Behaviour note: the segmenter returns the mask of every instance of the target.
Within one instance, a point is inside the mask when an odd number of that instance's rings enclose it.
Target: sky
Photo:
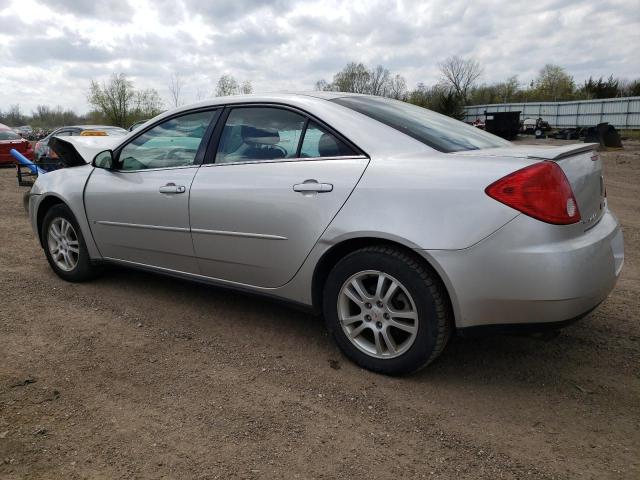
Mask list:
[[[430,85],[439,81],[438,63],[453,55],[476,59],[485,69],[480,82],[494,82],[515,75],[527,85],[547,62],[564,66],[578,83],[592,76],[615,76],[628,79],[640,78],[640,0],[468,0],[378,1],[212,0],[0,0],[0,111],[18,103],[25,114],[39,104],[58,105],[83,113],[90,109],[85,99],[91,79],[105,81],[114,72],[123,72],[133,80],[136,88],[155,88],[170,107],[169,79],[173,73],[179,74],[184,85],[181,104],[212,96],[219,76],[229,73],[240,81],[251,80],[255,93],[312,90],[318,79],[331,80],[334,74],[350,61],[362,62],[372,67],[381,64],[406,78],[409,89],[421,82]]]

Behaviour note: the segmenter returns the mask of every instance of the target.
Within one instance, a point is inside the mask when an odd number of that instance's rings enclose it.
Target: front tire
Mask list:
[[[66,205],[60,204],[49,209],[44,218],[41,232],[46,257],[51,267],[60,278],[70,282],[82,282],[94,278],[98,272],[97,267],[91,264],[90,258],[82,232],[71,210]]]
[[[327,327],[343,353],[360,366],[376,372],[391,375],[400,375],[414,372],[426,366],[438,357],[447,343],[452,331],[452,317],[444,288],[439,279],[431,270],[411,256],[396,248],[383,246],[362,248],[350,254],[337,263],[328,276],[324,289],[323,310]]]

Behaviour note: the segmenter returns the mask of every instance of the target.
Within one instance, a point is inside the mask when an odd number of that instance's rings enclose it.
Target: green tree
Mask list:
[[[588,99],[593,99],[614,98],[621,93],[620,86],[620,80],[614,78],[612,74],[606,81],[601,77],[596,80],[591,77],[589,77],[579,89],[578,93],[581,98]]]
[[[347,64],[343,70],[335,74],[333,81],[333,86],[336,91],[358,93],[370,93],[370,72],[364,64],[352,62]]]
[[[226,96],[240,94],[249,94],[253,92],[253,87],[250,81],[246,81],[241,84],[230,74],[224,74],[219,78],[216,89],[216,96]]]
[[[122,72],[118,74],[114,73],[108,82],[100,83],[92,79],[89,93],[87,99],[89,104],[104,116],[110,124],[126,128],[128,124],[130,114],[136,94],[133,84]]]
[[[535,83],[535,95],[538,100],[550,100],[552,101],[567,100],[572,99],[575,88],[575,84],[573,78],[567,73],[565,69],[560,66],[552,64],[546,64],[540,71]]]

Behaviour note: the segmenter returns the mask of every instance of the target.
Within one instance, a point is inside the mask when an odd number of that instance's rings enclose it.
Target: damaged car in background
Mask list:
[[[14,149],[30,160],[34,160],[34,152],[29,141],[22,137],[11,128],[0,123],[0,165],[12,165],[17,162],[10,152]]]
[[[66,282],[89,281],[109,263],[280,298],[308,307],[321,315],[340,349],[357,364],[374,371],[392,375],[412,373],[436,359],[453,334],[487,330],[512,331],[558,328],[587,314],[609,295],[621,271],[624,258],[622,232],[607,204],[602,174],[602,163],[594,145],[518,146],[476,128],[410,104],[376,97],[335,92],[224,97],[168,111],[123,137],[57,138],[53,144],[69,167],[38,175],[28,197],[30,220],[51,268]]]

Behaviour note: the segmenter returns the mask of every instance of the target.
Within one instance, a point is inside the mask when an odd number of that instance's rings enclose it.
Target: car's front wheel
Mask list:
[[[92,265],[82,232],[72,212],[66,205],[60,204],[52,207],[45,215],[42,226],[43,243],[46,256],[50,265],[57,275],[66,281],[75,282],[81,282],[93,278],[98,272],[97,266]]]
[[[384,246],[374,246],[353,252],[337,263],[328,276],[324,291],[323,309],[327,326],[341,349],[348,357],[365,368],[388,375],[400,375],[416,371],[433,361],[444,349],[452,330],[452,318],[443,286],[433,272],[411,256],[397,249]]]

